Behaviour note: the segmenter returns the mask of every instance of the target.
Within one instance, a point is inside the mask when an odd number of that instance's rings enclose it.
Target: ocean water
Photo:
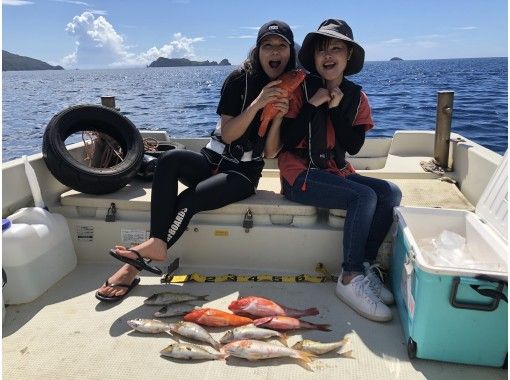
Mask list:
[[[216,109],[222,82],[235,67],[218,67],[149,68],[131,69],[3,72],[2,92],[2,158],[3,162],[29,154],[41,152],[43,132],[52,116],[67,107],[79,104],[99,104],[101,95],[112,95],[116,97],[116,106],[140,129],[164,129],[173,137],[204,137],[209,135],[217,120]],[[508,147],[508,65],[507,58],[465,59],[366,62],[363,71],[349,78],[362,85],[369,98],[376,126],[368,133],[367,137],[391,137],[396,130],[435,130],[437,92],[443,90],[454,90],[454,104],[452,130],[490,149],[502,154]],[[78,141],[78,136],[71,138],[68,142]]]

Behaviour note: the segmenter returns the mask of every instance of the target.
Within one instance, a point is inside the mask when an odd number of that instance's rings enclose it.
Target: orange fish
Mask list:
[[[303,70],[297,69],[299,70],[293,70],[283,73],[278,79],[283,81],[274,87],[280,88],[286,90],[290,97],[293,92],[294,92],[304,79],[306,74]],[[272,102],[266,105],[263,110],[261,117],[261,123],[257,134],[261,137],[264,137],[268,126],[270,121],[278,114],[278,110],[274,106]]]
[[[214,327],[233,326],[237,326],[246,325],[252,323],[252,319],[225,312],[223,311],[211,308],[200,308],[194,310],[183,317],[184,321],[194,322],[201,325],[209,326]]]
[[[253,321],[253,324],[258,327],[267,328],[275,330],[284,330],[311,329],[315,329],[323,331],[331,331],[328,324],[316,324],[300,320],[296,318],[284,316],[276,316],[272,317],[266,317],[257,319]]]
[[[278,316],[283,316],[296,317],[316,315],[320,313],[316,307],[303,310],[293,309],[276,303],[268,299],[252,296],[250,297],[245,297],[232,302],[228,307],[231,311],[237,314],[244,313],[259,317]]]

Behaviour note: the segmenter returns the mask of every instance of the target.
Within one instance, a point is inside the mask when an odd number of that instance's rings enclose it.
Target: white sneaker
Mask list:
[[[373,292],[370,285],[371,284],[368,278],[361,274],[352,279],[350,283],[345,286],[342,282],[342,276],[340,276],[337,283],[336,292],[337,297],[341,299],[345,303],[362,316],[373,321],[388,321],[392,319],[392,315],[391,311]]]
[[[394,304],[394,299],[393,295],[390,290],[387,289],[381,280],[382,276],[379,266],[376,264],[371,265],[367,262],[364,262],[363,264],[365,268],[364,272],[365,276],[369,279],[371,286],[372,291],[373,289],[374,294],[378,296],[384,304],[389,305]]]

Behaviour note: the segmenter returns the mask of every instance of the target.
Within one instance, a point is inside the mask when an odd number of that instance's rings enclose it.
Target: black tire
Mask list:
[[[85,193],[94,194],[104,194],[113,192],[123,187],[132,180],[141,165],[144,150],[142,137],[134,124],[124,116],[111,108],[95,105],[78,105],[63,110],[54,116],[47,125],[43,138],[43,156],[49,170],[59,181],[75,190]],[[103,133],[115,139],[122,149],[124,155],[122,163],[106,168],[88,167],[71,156],[65,145],[65,141],[70,135],[82,131],[94,131]]]

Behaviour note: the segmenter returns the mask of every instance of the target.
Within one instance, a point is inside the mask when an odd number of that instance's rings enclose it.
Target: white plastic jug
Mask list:
[[[61,215],[51,213],[40,207],[33,207],[29,208],[22,208],[7,218],[12,222],[10,228],[4,231],[2,235],[3,244],[2,257],[2,265],[7,275],[8,280],[3,291],[5,304],[19,304],[33,301],[75,268],[77,260],[66,219]]]

